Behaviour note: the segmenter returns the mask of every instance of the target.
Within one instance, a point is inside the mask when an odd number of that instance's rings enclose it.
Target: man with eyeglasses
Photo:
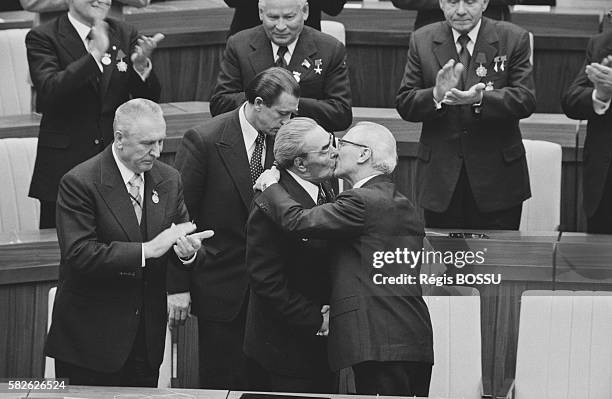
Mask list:
[[[180,308],[181,320],[187,316],[190,301],[193,300],[193,310],[198,319],[201,388],[244,390],[249,388],[246,372],[246,359],[242,351],[248,295],[248,278],[245,265],[245,250],[246,244],[245,227],[253,196],[253,184],[261,172],[273,162],[273,138],[283,123],[287,122],[297,109],[300,93],[299,86],[291,74],[283,68],[270,68],[257,75],[245,89],[246,101],[237,109],[217,116],[186,132],[175,157],[175,164],[182,176],[186,206],[199,228],[215,230],[215,234],[204,246],[206,255],[199,258],[193,272],[175,273],[169,277],[169,308]]]
[[[266,216],[259,207],[253,205],[247,224],[246,264],[251,286],[247,317],[244,347],[245,354],[255,363],[250,371],[250,380],[258,382],[251,388],[260,391],[323,393],[333,392],[332,374],[327,363],[327,335],[329,316],[329,248],[324,240],[303,240],[291,234],[285,233]],[[310,118],[299,117],[290,120],[280,128],[275,138],[274,153],[280,172],[280,185],[302,206],[308,209],[316,205],[333,201],[334,194],[328,181],[332,176],[336,160],[333,137]]]
[[[255,187],[264,191],[254,201],[257,207],[283,230],[304,238],[330,239],[331,251],[330,266],[331,288],[329,333],[329,361],[332,372],[351,366],[355,375],[356,394],[368,395],[428,396],[433,358],[432,329],[427,307],[422,298],[419,281],[420,262],[408,264],[392,256],[397,251],[420,251],[423,243],[424,227],[415,205],[397,190],[390,177],[397,163],[396,142],[389,130],[382,126],[371,122],[361,122],[349,130],[343,139],[338,140],[338,156],[334,175],[351,183],[353,188],[340,193],[333,203],[324,204],[308,209],[298,202],[279,183],[279,171],[274,169],[264,172],[257,182]],[[388,278],[410,279],[413,283],[393,284]],[[384,265],[374,262],[381,254],[386,254]]]

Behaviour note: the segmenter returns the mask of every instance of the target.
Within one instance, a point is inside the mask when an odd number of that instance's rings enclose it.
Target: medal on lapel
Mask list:
[[[495,72],[502,71],[506,70],[505,69],[505,63],[507,59],[507,56],[505,55],[501,56],[498,56],[494,58],[494,68],[493,68]]]
[[[322,71],[322,59],[316,59],[314,62],[315,65],[314,72],[320,75],[321,75]]]
[[[300,82],[301,77],[301,73],[296,71],[294,71],[292,72],[293,76],[298,83]]]
[[[312,66],[311,65],[308,59],[304,59],[301,65],[303,67],[307,69],[308,69]]]
[[[486,83],[485,90],[486,91],[490,91],[494,90],[493,82],[489,81]]]
[[[126,72],[127,70],[127,63],[123,60],[126,56],[126,55],[120,48],[118,52],[115,60],[119,60],[116,65],[119,72]]]
[[[110,65],[111,61],[110,53],[105,53],[101,59],[101,63],[106,66]]]
[[[486,77],[487,73],[488,72],[486,68],[483,64],[486,64],[486,57],[484,53],[480,52],[477,55],[475,62],[479,65],[476,69],[476,74],[479,78],[483,78]]]
[[[153,190],[152,193],[152,201],[154,204],[158,204],[159,202],[159,196],[156,190]]]

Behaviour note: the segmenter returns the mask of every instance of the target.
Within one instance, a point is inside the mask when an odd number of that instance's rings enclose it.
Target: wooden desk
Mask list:
[[[6,11],[4,12],[0,12],[0,30],[9,29],[28,29],[32,27],[34,20],[36,14],[31,12],[25,11]]]

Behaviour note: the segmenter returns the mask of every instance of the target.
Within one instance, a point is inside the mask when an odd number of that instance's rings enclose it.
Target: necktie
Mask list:
[[[460,87],[461,91],[465,89],[465,85],[467,73],[467,69],[469,65],[471,56],[467,48],[467,44],[470,40],[469,35],[463,34],[457,39],[461,47],[459,54],[459,61],[463,64],[464,68],[464,72],[462,73]]]
[[[317,205],[321,205],[327,203],[327,199],[324,191],[322,185],[320,185],[319,184],[318,189],[319,187],[317,201]]]
[[[470,62],[470,58],[471,58],[470,54],[467,48],[467,45],[470,40],[469,36],[465,34],[462,34],[458,39],[458,43],[460,44],[461,48],[459,54],[459,61],[463,64],[465,68],[467,68]]]
[[[140,188],[142,184],[142,177],[138,174],[134,174],[132,178],[128,182],[128,190],[137,218],[139,225],[142,217],[142,198],[140,194]]]
[[[288,66],[285,59],[284,55],[288,52],[288,48],[285,46],[280,46],[277,51],[277,55],[278,57],[275,63],[276,67],[281,67],[286,69]]]
[[[262,165],[262,157],[265,139],[265,134],[259,131],[257,138],[255,142],[255,148],[252,155],[250,163],[250,172],[253,185],[259,176],[260,176],[264,169]]]

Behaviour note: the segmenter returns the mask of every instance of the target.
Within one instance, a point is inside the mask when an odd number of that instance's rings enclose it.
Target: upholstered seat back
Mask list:
[[[3,76],[0,80],[0,116],[10,115],[27,114],[31,113],[31,97],[32,93],[31,86],[29,82],[29,71],[26,53],[25,39],[28,29],[9,29],[0,31],[0,76]]]

